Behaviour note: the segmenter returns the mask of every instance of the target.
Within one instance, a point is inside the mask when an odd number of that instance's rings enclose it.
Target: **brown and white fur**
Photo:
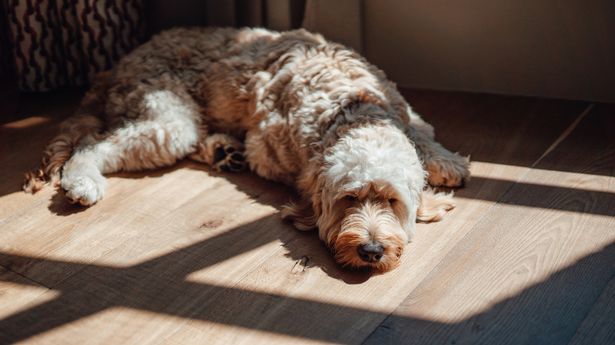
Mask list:
[[[279,33],[261,29],[230,29],[178,28],[161,33],[122,59],[115,68],[100,75],[86,95],[76,115],[67,120],[46,149],[40,170],[27,174],[24,189],[33,193],[50,181],[57,180],[70,200],[89,206],[101,200],[105,192],[105,174],[121,171],[134,171],[166,166],[187,157],[223,170],[241,170],[245,165],[262,177],[288,184],[296,188],[302,198],[283,209],[282,214],[301,230],[318,229],[320,238],[331,248],[339,264],[354,267],[372,267],[383,272],[396,267],[405,246],[414,232],[416,220],[428,221],[439,220],[453,205],[450,195],[432,193],[426,185],[457,187],[469,177],[469,160],[449,151],[435,141],[433,128],[417,115],[381,71],[352,50],[302,30]]]

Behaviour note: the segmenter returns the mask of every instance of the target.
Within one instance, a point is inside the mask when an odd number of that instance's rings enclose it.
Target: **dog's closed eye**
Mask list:
[[[350,194],[348,194],[343,197],[343,200],[351,202],[354,202],[358,200],[356,199],[358,199],[356,195]]]

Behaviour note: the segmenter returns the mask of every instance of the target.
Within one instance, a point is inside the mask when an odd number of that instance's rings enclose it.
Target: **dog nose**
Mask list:
[[[382,245],[377,243],[367,243],[369,244],[364,244],[358,247],[357,251],[358,251],[359,256],[363,261],[368,262],[376,262],[380,261],[383,255],[384,249]]]

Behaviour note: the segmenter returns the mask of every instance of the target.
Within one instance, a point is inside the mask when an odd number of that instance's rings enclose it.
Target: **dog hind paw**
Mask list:
[[[190,159],[208,164],[216,171],[235,172],[246,170],[248,166],[244,152],[244,147],[243,143],[234,137],[226,134],[217,133],[208,136],[196,146],[195,151],[189,155]]]
[[[214,151],[213,164],[214,168],[219,171],[230,172],[238,172],[246,170],[248,166],[243,152],[240,147],[236,147],[233,145],[227,145],[225,146],[220,146],[216,147]]]

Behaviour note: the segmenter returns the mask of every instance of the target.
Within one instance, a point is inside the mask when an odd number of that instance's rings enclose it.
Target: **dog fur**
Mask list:
[[[25,190],[34,193],[50,181],[58,181],[70,200],[89,206],[101,200],[105,192],[105,174],[120,171],[133,171],[168,166],[186,157],[208,164],[216,169],[235,171],[248,167],[262,177],[291,185],[297,189],[301,199],[284,207],[281,214],[301,230],[318,229],[320,238],[331,248],[339,264],[354,267],[371,267],[385,272],[397,266],[405,246],[414,232],[416,221],[437,221],[453,206],[451,195],[431,192],[426,185],[456,187],[469,178],[469,159],[450,152],[435,141],[433,128],[413,111],[384,73],[350,49],[303,30],[278,33],[262,29],[177,28],[161,33],[122,59],[115,68],[98,76],[75,115],[62,124],[60,134],[53,138],[45,152],[40,169],[26,175]],[[382,253],[367,257],[360,249],[376,245]]]

